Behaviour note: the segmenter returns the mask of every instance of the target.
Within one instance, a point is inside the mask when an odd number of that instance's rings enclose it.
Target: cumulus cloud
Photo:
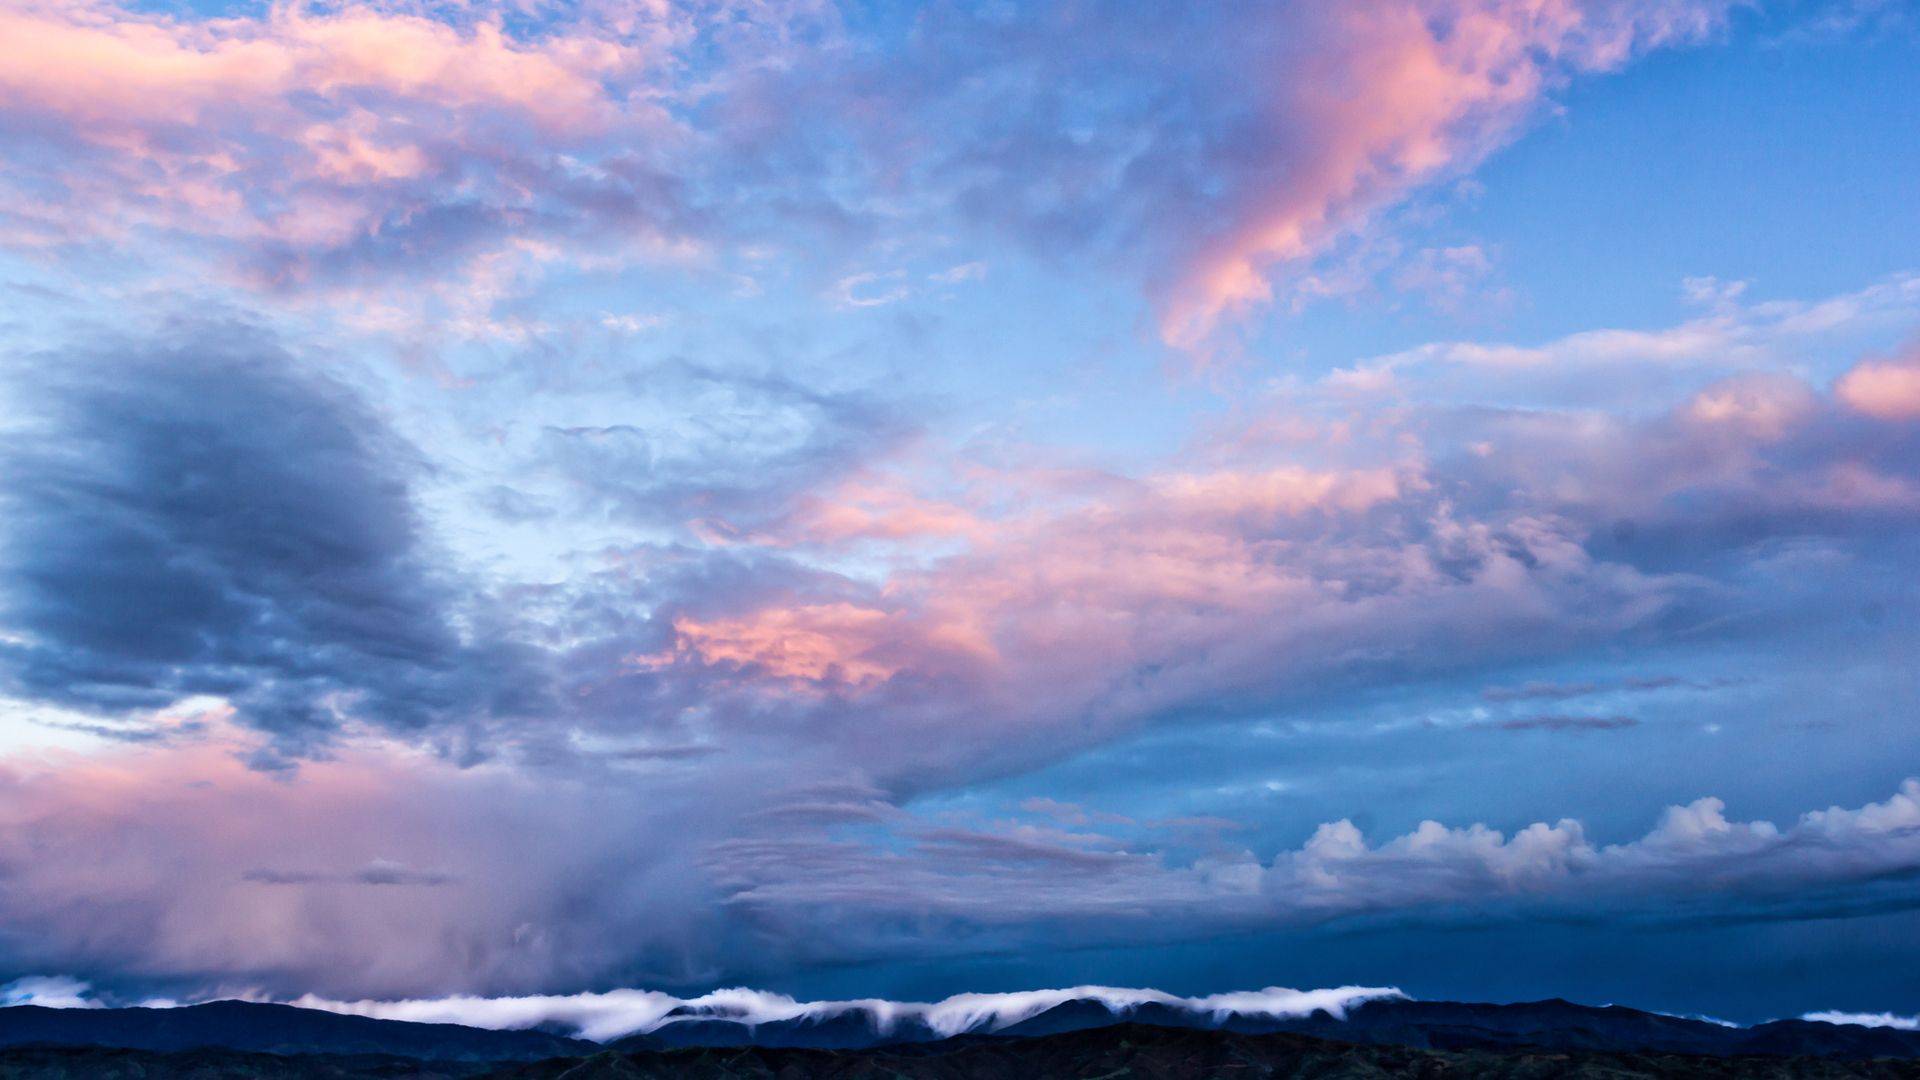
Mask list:
[[[1847,372],[1837,383],[1835,391],[1840,400],[1852,408],[1868,416],[1884,421],[1905,421],[1920,419],[1920,348],[1905,355],[1889,359],[1864,361]]]
[[[1054,938],[1090,944],[1128,934],[1155,938],[1356,918],[1393,921],[1449,921],[1510,915],[1565,916],[1605,909],[1612,917],[1663,921],[1800,918],[1817,911],[1844,912],[1870,894],[1876,903],[1920,904],[1903,883],[1920,867],[1920,780],[1909,779],[1883,802],[1808,812],[1789,825],[1730,819],[1723,801],[1709,797],[1665,810],[1653,830],[1617,845],[1596,843],[1578,821],[1536,822],[1509,834],[1480,823],[1457,828],[1429,820],[1407,834],[1373,843],[1348,819],[1321,825],[1302,846],[1262,861],[1249,852],[1221,851],[1182,868],[1113,838],[1020,826],[963,833],[899,824],[893,843],[788,838],[724,844],[713,852],[717,879],[731,889],[731,903],[782,924],[785,938],[836,934],[853,919],[865,938],[894,918],[940,919],[943,942],[1006,943],[1010,928],[1043,925]]]

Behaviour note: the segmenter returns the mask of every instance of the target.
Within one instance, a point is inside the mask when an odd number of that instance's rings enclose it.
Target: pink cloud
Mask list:
[[[1863,361],[1845,374],[1836,385],[1835,391],[1840,400],[1854,410],[1876,419],[1888,421],[1907,421],[1920,419],[1920,347],[1894,358]]]
[[[1370,0],[1360,4],[1267,8],[1252,27],[1235,27],[1233,33],[1273,51],[1243,50],[1241,60],[1251,66],[1246,86],[1264,123],[1222,154],[1225,179],[1238,190],[1224,205],[1224,225],[1180,260],[1161,298],[1161,335],[1174,346],[1202,344],[1224,316],[1272,301],[1277,274],[1318,254],[1343,233],[1361,225],[1369,214],[1423,184],[1463,171],[1510,138],[1552,87],[1571,73],[1614,70],[1639,51],[1698,36],[1716,24],[1726,4],[1677,0],[1584,3],[1573,0]],[[1305,56],[1285,46],[1295,39],[1316,43]]]
[[[719,826],[685,824],[692,799],[676,765],[651,765],[645,801],[631,797],[631,774],[623,780],[485,766],[462,768],[442,757],[382,739],[348,740],[331,757],[273,776],[248,768],[240,758],[258,738],[216,722],[200,737],[93,752],[0,759],[0,866],[9,883],[0,910],[26,941],[14,959],[66,970],[108,967],[128,977],[162,979],[215,996],[267,992],[435,993],[486,987],[521,991],[554,979],[657,963],[654,979],[686,978],[684,943],[698,937],[700,882],[679,869]],[[742,808],[722,783],[698,796],[702,821],[729,822]],[[596,897],[591,913],[573,908],[584,897]],[[741,788],[766,791],[764,778]]]
[[[1254,693],[1336,667],[1371,648],[1399,650],[1431,635],[1447,636],[1464,657],[1475,639],[1500,640],[1517,622],[1612,620],[1614,600],[1577,613],[1586,590],[1640,592],[1656,606],[1659,583],[1594,566],[1565,528],[1541,522],[1520,542],[1483,523],[1455,522],[1432,499],[1421,471],[1396,467],[1318,468],[1250,462],[1168,470],[1131,482],[1095,476],[1091,485],[1001,516],[983,507],[958,551],[896,564],[873,586],[831,599],[804,591],[737,596],[724,614],[675,616],[672,646],[630,660],[632,671],[764,701],[792,703],[797,689],[839,701],[833,735],[883,782],[920,767],[962,768],[1008,755],[1051,756],[1082,740],[1108,737],[1202,694]],[[1441,559],[1473,561],[1481,570],[1465,579]],[[1533,571],[1519,564],[1514,544],[1529,546]],[[1033,480],[1016,472],[1009,489]]]
[[[1112,65],[1146,64],[1155,80],[1192,80],[1195,90],[1182,110],[1109,116],[1107,128],[1152,132],[1152,151],[1102,133],[1100,160],[1059,157],[1050,135],[1032,134],[1037,160],[1011,160],[995,132],[1003,117],[976,115],[915,75],[877,91],[837,47],[838,21],[825,9],[756,7],[748,18],[663,4],[604,18],[590,10],[528,32],[482,15],[444,21],[364,2],[317,10],[280,4],[259,17],[175,18],[95,0],[35,0],[0,16],[17,61],[0,74],[0,115],[10,117],[11,174],[0,186],[0,229],[12,244],[51,247],[153,231],[206,241],[252,286],[337,285],[399,266],[466,273],[471,293],[497,281],[500,260],[684,258],[714,249],[722,218],[770,226],[759,247],[845,203],[836,189],[850,183],[883,193],[949,176],[994,176],[979,203],[1040,205],[1005,211],[1030,241],[1056,220],[1105,220],[1148,260],[1162,337],[1181,347],[1201,347],[1224,317],[1269,303],[1285,277],[1419,187],[1467,170],[1512,137],[1571,74],[1615,69],[1643,50],[1700,36],[1717,24],[1727,0],[1368,0],[1353,4],[1252,5],[1211,19],[1210,70],[1182,74],[1194,51],[1169,52],[1165,10],[1088,26],[1070,15],[1020,20],[1045,81],[1100,100]],[[947,84],[993,83],[1001,28],[959,20]],[[1410,287],[1457,291],[1484,268],[1476,250],[1462,246],[1409,269]],[[897,138],[898,100],[941,116],[939,138]],[[1089,188],[1085,177],[1111,174],[1123,190]],[[763,177],[768,159],[805,165]],[[1034,110],[1031,86],[1008,109]],[[841,147],[822,158],[813,140]]]
[[[1200,473],[1180,473],[1155,480],[1154,486],[1163,499],[1176,508],[1205,516],[1274,515],[1296,515],[1314,510],[1360,511],[1399,497],[1404,478],[1393,469],[1375,469],[1342,473],[1313,470],[1292,465],[1256,470],[1223,470]]]
[[[133,974],[406,993],[591,981],[648,967],[701,978],[732,943],[708,921],[740,920],[803,952],[841,960],[876,945],[809,932],[809,904],[847,904],[1027,927],[1062,910],[1104,935],[1103,915],[1186,914],[1167,931],[1526,897],[1578,901],[1584,867],[1606,867],[1624,890],[1693,875],[1725,854],[1753,862],[1731,884],[1855,880],[1856,864],[1795,856],[1822,823],[1840,822],[1865,871],[1912,865],[1912,845],[1866,841],[1910,821],[1912,792],[1862,811],[1810,816],[1784,846],[1706,801],[1675,809],[1643,842],[1600,848],[1563,823],[1508,834],[1431,825],[1378,845],[1338,821],[1273,862],[1231,851],[1176,868],[1126,838],[1065,829],[1060,807],[1034,803],[1055,825],[918,828],[898,803],[917,792],[1051,760],[1157,722],[1284,711],[1290,697],[1359,678],[1376,687],[1674,632],[1701,634],[1762,589],[1826,591],[1812,561],[1771,571],[1752,538],[1836,537],[1908,523],[1920,506],[1908,444],[1793,377],[1761,371],[1691,387],[1649,414],[1620,417],[1572,408],[1396,409],[1362,417],[1288,387],[1139,476],[1053,466],[1038,452],[1002,470],[972,459],[917,472],[877,462],[855,482],[820,481],[873,513],[946,506],[966,527],[823,529],[804,551],[845,571],[795,567],[788,535],[717,546],[711,567],[683,550],[633,570],[649,612],[627,616],[587,585],[563,602],[595,610],[550,657],[583,705],[533,717],[489,763],[464,769],[428,752],[346,731],[288,777],[248,771],[221,713],[176,718],[161,741],[38,766],[18,758],[0,765],[0,915],[37,949],[21,961],[53,971],[96,963]],[[1623,520],[1688,536],[1663,568],[1636,565],[1613,529]],[[1597,714],[1519,721],[1537,730],[1630,726]],[[895,832],[880,848],[826,832],[849,823]]]
[[[705,619],[675,618],[676,653],[693,657],[703,664],[746,669],[775,679],[827,684],[868,685],[892,676],[899,668],[882,656],[892,636],[888,612],[846,603],[826,603],[762,609],[743,617]],[[636,656],[629,662],[643,669],[656,669],[673,663],[674,653]]]
[[[1643,569],[1616,541],[1621,522],[1662,533],[1681,529],[1705,550],[1741,550],[1754,535],[1841,536],[1920,509],[1920,484],[1900,447],[1869,439],[1838,402],[1796,376],[1764,369],[1723,376],[1715,367],[1684,381],[1664,409],[1632,416],[1544,403],[1506,409],[1405,406],[1356,415],[1344,393],[1280,392],[1163,465],[1136,476],[1049,468],[1037,457],[998,471],[978,461],[877,472],[822,492],[765,538],[734,538],[729,551],[762,544],[853,569],[806,584],[737,589],[715,608],[677,614],[672,645],[646,656],[645,675],[771,709],[805,696],[834,702],[834,736],[883,784],[928,768],[967,771],[1011,758],[1045,760],[1201,702],[1263,701],[1363,669],[1373,678],[1543,654],[1657,625],[1677,610],[1712,610],[1726,594],[1707,572]],[[1671,373],[1666,352],[1610,358],[1603,372]]]
[[[359,4],[317,11],[277,4],[260,17],[174,18],[86,0],[38,0],[0,13],[0,37],[10,42],[10,61],[0,73],[0,114],[10,117],[12,170],[0,188],[0,223],[12,244],[49,247],[156,231],[224,243],[232,274],[278,285],[370,270],[385,261],[439,260],[457,267],[504,245],[524,248],[571,226],[568,185],[595,187],[597,226],[642,251],[686,242],[641,161],[682,136],[647,87],[660,76],[676,26],[652,24],[624,34],[581,24],[522,38],[485,19],[459,25]],[[582,172],[618,135],[626,161],[609,173]]]
[[[862,540],[903,541],[922,539],[932,541],[979,540],[993,525],[975,509],[955,500],[934,497],[912,491],[907,482],[898,477],[873,475],[854,477],[825,492],[805,496],[783,526],[775,542],[838,544]]]
[[[1778,438],[1816,414],[1819,407],[1817,395],[1805,382],[1788,375],[1763,374],[1737,377],[1720,381],[1695,394],[1683,409],[1687,421],[1709,428],[1730,427],[1763,441]]]
[[[15,7],[0,17],[0,26],[17,49],[0,82],[9,107],[31,107],[75,125],[77,138],[106,142],[153,137],[152,125],[194,124],[250,112],[264,125],[301,107],[287,99],[308,93],[338,104],[359,92],[450,108],[498,107],[517,111],[545,130],[579,130],[605,126],[616,114],[602,81],[628,75],[646,66],[646,51],[609,41],[564,36],[533,44],[510,40],[499,26],[481,21],[464,31],[437,21],[355,5],[317,16],[296,7],[276,7],[261,19],[232,18],[192,22],[143,15],[85,0],[55,0]]]

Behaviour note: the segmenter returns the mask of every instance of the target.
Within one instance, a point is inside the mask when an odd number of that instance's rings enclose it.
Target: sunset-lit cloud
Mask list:
[[[1909,421],[1920,418],[1920,353],[1891,359],[1864,361],[1847,372],[1836,386],[1836,393],[1851,408],[1877,419],[1889,421]]]
[[[0,19],[0,737],[0,994],[68,1004],[231,993],[368,1012],[372,1001],[601,1025],[734,983],[772,987],[741,1008],[1052,985],[1424,986],[1506,999],[1555,993],[1697,983],[1661,935],[1704,926],[1700,959],[1737,1012],[1920,1008],[1840,940],[1915,941],[1915,565],[1920,505],[1920,221],[1890,196],[1911,168],[1912,35],[1825,9],[1696,0],[1418,0],[1094,6],[788,3],[163,5],[27,0]]]

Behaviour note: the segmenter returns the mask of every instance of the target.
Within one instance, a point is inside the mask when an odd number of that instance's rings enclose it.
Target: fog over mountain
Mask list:
[[[428,1059],[490,1060],[586,1054],[595,1043],[631,1052],[705,1046],[801,1047],[840,1050],[937,1043],[973,1036],[1024,1038],[1124,1024],[1251,1033],[1289,1032],[1352,1042],[1429,1047],[1538,1047],[1715,1055],[1920,1057],[1920,1020],[1826,1012],[1748,1026],[1708,1017],[1673,1016],[1618,1006],[1584,1006],[1560,1000],[1509,1004],[1423,1002],[1390,987],[1346,987],[1304,991],[1278,988],[1185,998],[1150,989],[1089,986],[1003,993],[963,993],[933,1003],[883,1000],[809,1001],[741,987],[686,998],[645,990],[522,997],[342,1002],[308,996],[291,1003],[250,1001],[106,1003],[74,979],[20,980],[1,989],[0,1044],[97,1045],[168,1051],[207,1046],[279,1053],[381,1052]]]

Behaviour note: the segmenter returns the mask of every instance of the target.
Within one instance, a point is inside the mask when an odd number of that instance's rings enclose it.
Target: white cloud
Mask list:
[[[1804,1013],[1803,1020],[1841,1025],[1851,1025],[1893,1028],[1903,1030],[1920,1030],[1920,1017],[1902,1016],[1889,1013],[1855,1013],[1834,1011]]]
[[[930,280],[941,283],[952,284],[969,281],[983,280],[987,276],[988,265],[982,261],[972,261],[954,266],[946,270],[930,274]]]
[[[905,282],[904,272],[897,271],[865,272],[843,277],[834,284],[831,294],[840,306],[848,308],[860,308],[882,306],[900,301],[910,295],[911,289]]]
[[[881,1031],[895,1030],[903,1021],[918,1020],[941,1036],[1006,1028],[1069,1001],[1099,1000],[1117,1012],[1153,1003],[1219,1015],[1234,1013],[1253,1016],[1299,1017],[1321,1010],[1343,1018],[1347,1009],[1367,1001],[1404,997],[1397,988],[1352,986],[1302,991],[1275,987],[1189,998],[1150,989],[1085,986],[1017,992],[960,994],[932,1003],[867,999],[840,1001],[800,1001],[785,995],[745,988],[727,988],[689,999],[643,990],[505,998],[461,997],[420,1000],[343,1002],[308,996],[291,1004],[347,1014],[397,1020],[449,1023],[496,1029],[559,1025],[597,1042],[652,1031],[689,1017],[730,1020],[752,1025],[810,1017],[822,1018],[851,1013],[867,1013]]]
[[[1481,823],[1451,827],[1431,820],[1402,835],[1374,843],[1349,819],[1325,823],[1300,847],[1261,863],[1253,852],[1222,852],[1188,866],[1176,866],[1108,837],[999,826],[976,832],[897,825],[904,833],[871,849],[843,841],[795,838],[721,847],[714,869],[734,890],[729,904],[829,940],[849,924],[864,925],[896,915],[949,918],[988,932],[991,926],[1046,925],[1055,936],[1092,940],[1140,935],[1201,936],[1232,928],[1297,925],[1363,915],[1415,920],[1523,910],[1541,912],[1604,908],[1625,919],[1802,917],[1809,905],[1844,904],[1891,877],[1920,868],[1920,779],[1908,779],[1884,802],[1808,812],[1789,825],[1729,818],[1724,801],[1710,796],[1666,809],[1649,832],[1618,845],[1597,843],[1579,821],[1535,822],[1510,834]]]
[[[51,1008],[98,1008],[101,1004],[92,997],[90,983],[64,976],[26,976],[0,986],[0,1006],[32,1005]]]
[[[1812,300],[1750,301],[1743,283],[1726,284],[1710,279],[1688,279],[1684,289],[1690,302],[1707,309],[1694,317],[1668,326],[1651,328],[1609,327],[1584,330],[1536,343],[1459,340],[1427,343],[1389,354],[1362,359],[1325,377],[1326,386],[1345,391],[1406,391],[1418,383],[1427,398],[1455,387],[1477,398],[1493,390],[1511,394],[1515,378],[1530,376],[1524,390],[1554,393],[1564,400],[1569,390],[1616,381],[1641,381],[1661,373],[1753,371],[1798,372],[1810,355],[1848,355],[1857,344],[1907,334],[1920,320],[1920,274],[1899,274],[1857,290]],[[1502,380],[1498,388],[1485,384],[1488,377]]]

